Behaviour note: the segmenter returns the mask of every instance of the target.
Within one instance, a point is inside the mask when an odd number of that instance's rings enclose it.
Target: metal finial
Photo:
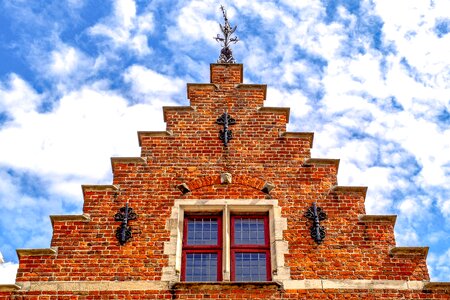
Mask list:
[[[224,22],[223,26],[219,23],[220,28],[222,32],[222,36],[219,34],[213,39],[222,44],[221,52],[217,63],[236,63],[231,50],[230,45],[231,43],[235,43],[239,41],[238,36],[230,37],[236,30],[237,26],[232,27],[229,22],[226,13],[226,11],[221,4],[221,9],[223,14]]]

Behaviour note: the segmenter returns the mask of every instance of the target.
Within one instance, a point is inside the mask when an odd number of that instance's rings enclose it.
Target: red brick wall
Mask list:
[[[83,221],[54,221],[52,247],[58,247],[57,255],[35,256],[22,256],[16,282],[37,281],[118,281],[137,280],[152,281],[161,279],[162,268],[168,265],[168,256],[163,254],[164,242],[169,241],[169,232],[165,226],[175,199],[277,199],[288,224],[284,237],[289,244],[289,254],[285,255],[286,264],[290,269],[292,279],[365,279],[388,280],[429,280],[425,259],[423,255],[398,256],[389,254],[389,249],[395,245],[392,222],[371,223],[362,222],[357,218],[364,213],[365,188],[333,188],[337,183],[337,163],[333,161],[309,161],[312,134],[285,134],[289,111],[285,109],[262,108],[266,90],[265,85],[242,85],[242,64],[229,65],[213,64],[211,68],[211,84],[189,84],[187,89],[191,107],[166,107],[164,112],[168,133],[140,133],[141,158],[113,160],[114,187],[85,187],[83,213],[90,215],[90,219]],[[233,299],[403,299],[449,299],[446,291],[340,290],[312,290],[286,291],[271,286],[263,288],[232,288],[204,291],[193,288],[184,288],[172,291],[98,292],[74,293],[45,291],[37,293],[13,292],[12,299],[127,299],[216,299],[222,297]],[[127,200],[138,215],[137,220],[132,221],[133,237],[126,245],[120,247],[114,235],[119,223],[112,218]],[[318,246],[309,235],[309,221],[302,215],[314,200],[328,215],[328,219],[322,222],[327,231],[325,242]],[[237,122],[230,127],[234,136],[226,149],[217,136],[222,127],[214,122],[226,110]],[[232,174],[233,184],[220,185],[219,174],[224,172]],[[263,182],[275,183],[275,188],[268,195],[260,191]],[[192,191],[184,195],[175,187],[186,182]]]
[[[435,299],[448,300],[449,296],[448,292],[442,290],[434,291],[406,291],[384,290],[292,290],[285,291],[268,288],[264,289],[256,288],[246,288],[224,289],[206,290],[203,288],[193,288],[188,289],[169,291],[94,291],[86,292],[82,291],[76,292],[34,292],[22,293],[18,292],[13,295],[0,292],[0,299],[17,300],[54,299],[65,300],[112,299],[110,300],[127,299],[190,299],[188,300],[207,299],[303,299],[313,300],[334,299],[338,300],[347,299],[362,299],[367,300],[390,299]]]

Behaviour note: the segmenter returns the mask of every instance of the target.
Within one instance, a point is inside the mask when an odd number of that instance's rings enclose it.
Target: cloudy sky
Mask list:
[[[0,0],[0,250],[6,262],[0,266],[0,282],[13,283],[17,266],[16,248],[48,248],[52,234],[49,214],[80,214],[82,205],[81,184],[111,184],[110,156],[139,156],[139,150],[136,131],[165,130],[161,106],[166,105],[187,105],[185,82],[209,82],[209,64],[218,60],[219,46],[213,38],[219,31],[218,22],[222,20],[219,4],[225,5],[232,25],[238,25],[237,34],[241,41],[232,47],[238,63],[244,63],[246,83],[265,83],[269,85],[266,106],[287,106],[291,108],[290,131],[315,131],[313,157],[340,158],[339,184],[369,186],[366,205],[368,214],[397,214],[396,239],[400,246],[430,246],[428,263],[432,281],[450,281],[450,5],[449,0],[314,0],[302,1],[208,0],[194,1],[156,0],[52,0],[42,1],[20,0]]]

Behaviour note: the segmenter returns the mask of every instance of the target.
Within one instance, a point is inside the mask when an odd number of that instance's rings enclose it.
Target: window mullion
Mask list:
[[[230,227],[230,214],[229,209],[227,205],[225,205],[223,212],[223,224],[222,222],[223,230],[223,280],[226,281],[230,281],[230,277],[231,271],[230,272],[231,263],[230,244],[231,246]]]

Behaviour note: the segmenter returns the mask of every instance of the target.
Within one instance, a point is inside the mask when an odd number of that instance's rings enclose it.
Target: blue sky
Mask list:
[[[238,25],[237,34],[242,41],[233,46],[234,56],[239,63],[244,63],[246,83],[268,83],[267,106],[286,106],[291,108],[290,131],[315,131],[313,157],[340,158],[339,184],[369,186],[365,209],[370,214],[397,214],[396,239],[400,246],[430,246],[428,264],[433,281],[450,281],[450,58],[450,3],[446,0],[360,1],[356,0],[262,1],[234,1],[54,0],[42,1],[0,0],[0,211],[0,249],[6,263],[0,265],[0,282],[13,282],[17,265],[16,248],[44,248],[50,245],[51,226],[48,214],[81,214],[82,201],[81,184],[111,184],[110,156],[139,156],[136,131],[165,130],[161,106],[166,105],[187,105],[185,86],[186,82],[209,82],[209,64],[218,59],[219,46],[213,38],[219,32],[220,4],[226,6],[231,23]]]

